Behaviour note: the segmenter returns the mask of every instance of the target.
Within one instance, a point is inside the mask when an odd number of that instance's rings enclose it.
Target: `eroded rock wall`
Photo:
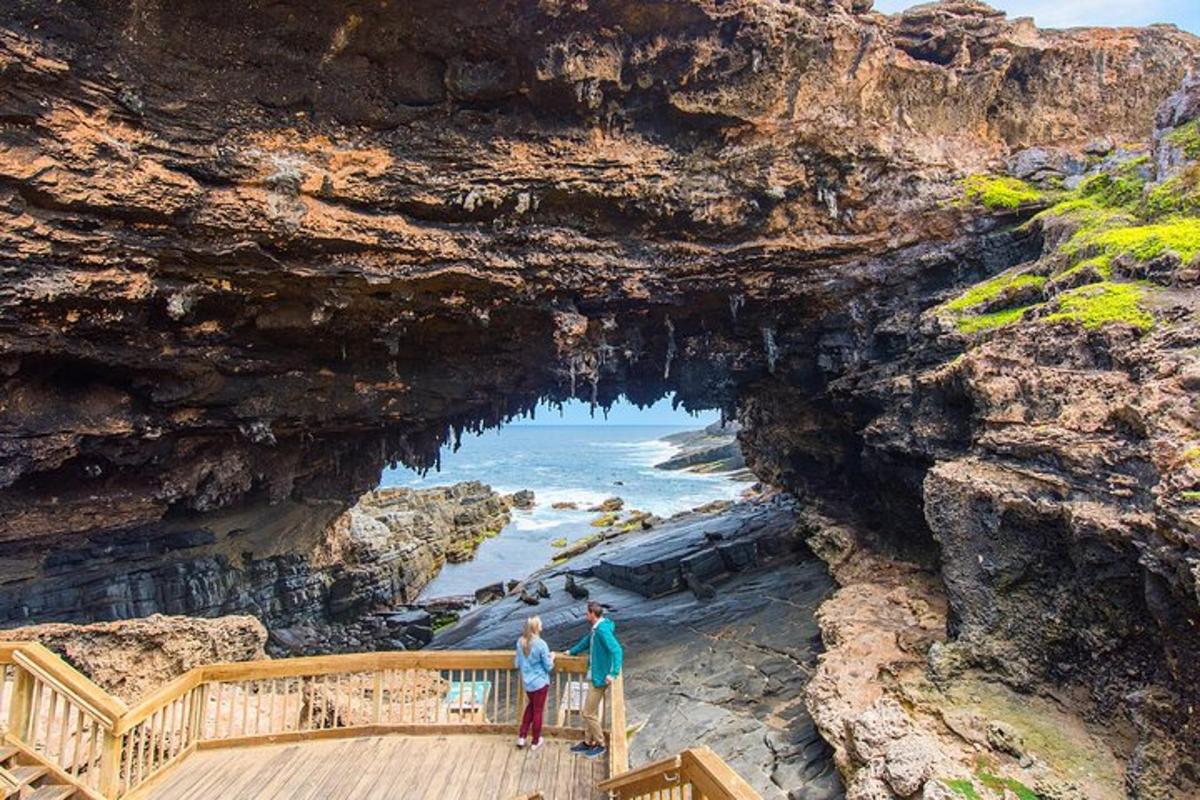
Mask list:
[[[0,639],[7,641],[37,641],[53,651],[113,695],[131,704],[192,668],[207,664],[264,659],[268,631],[254,616],[230,616],[208,619],[185,616],[153,615],[140,619],[82,625],[51,623],[0,630]]]
[[[254,614],[273,632],[273,649],[306,653],[367,647],[375,641],[397,648],[419,644],[404,638],[406,632],[364,622],[373,613],[412,601],[447,561],[468,559],[481,542],[499,532],[509,520],[512,500],[475,481],[427,490],[392,488],[367,493],[353,508],[332,520],[316,536],[294,537],[273,518],[262,520],[262,526],[218,537],[201,530],[155,537],[91,535],[42,559],[39,572],[0,588],[0,615],[9,625],[22,619],[84,621],[137,618],[160,613],[206,617],[237,613]]]

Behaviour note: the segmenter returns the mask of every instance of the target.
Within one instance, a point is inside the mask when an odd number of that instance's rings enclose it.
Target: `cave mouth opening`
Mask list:
[[[718,410],[685,410],[670,395],[645,405],[622,398],[604,407],[581,401],[543,402],[512,422],[470,434],[444,447],[435,470],[418,470],[398,465],[383,470],[379,489],[456,492],[463,504],[488,502],[492,490],[509,506],[508,520],[502,527],[480,530],[479,540],[461,560],[451,559],[420,593],[422,599],[468,595],[487,585],[521,579],[561,557],[600,538],[650,527],[659,521],[698,508],[713,509],[738,500],[754,483],[737,441],[738,427]]]

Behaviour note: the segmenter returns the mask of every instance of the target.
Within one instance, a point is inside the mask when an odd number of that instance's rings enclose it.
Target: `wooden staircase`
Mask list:
[[[7,800],[71,800],[76,797],[76,787],[66,784],[55,783],[48,767],[23,762],[24,756],[18,748],[11,746],[0,746],[0,798]]]

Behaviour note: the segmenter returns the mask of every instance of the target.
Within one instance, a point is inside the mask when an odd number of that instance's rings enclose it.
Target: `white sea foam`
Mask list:
[[[540,518],[534,514],[525,512],[515,515],[511,524],[515,529],[525,531],[531,531],[548,529],[557,527],[565,523],[561,516],[557,519],[544,517]]]

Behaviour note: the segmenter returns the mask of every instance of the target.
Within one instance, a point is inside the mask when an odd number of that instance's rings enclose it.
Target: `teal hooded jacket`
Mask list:
[[[620,673],[623,661],[623,651],[614,634],[615,625],[610,619],[602,618],[595,628],[584,635],[574,646],[569,649],[568,654],[574,656],[590,650],[590,671],[592,684],[597,687],[604,687],[607,683],[606,679],[611,676],[615,679]]]

